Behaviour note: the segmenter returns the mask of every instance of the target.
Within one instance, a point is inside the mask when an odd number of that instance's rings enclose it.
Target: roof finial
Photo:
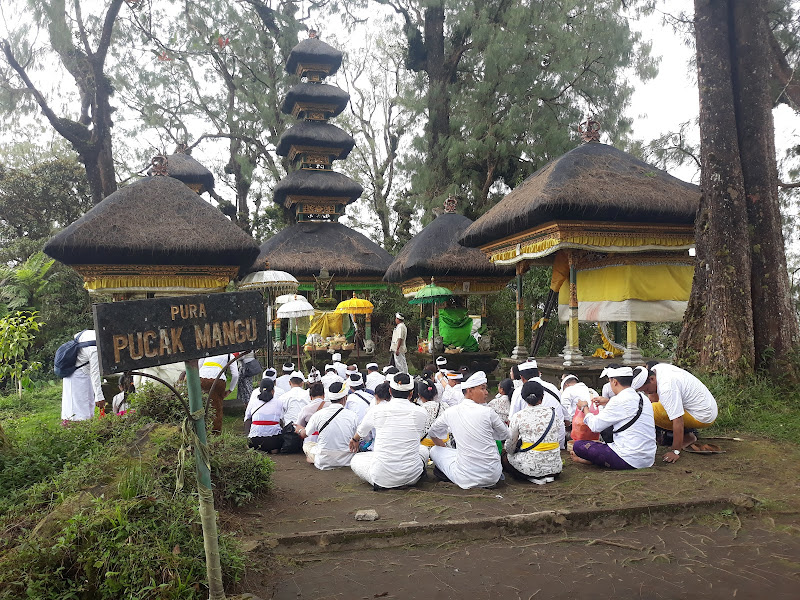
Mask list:
[[[593,142],[600,142],[600,123],[596,121],[591,113],[586,114],[586,120],[578,126],[578,130],[581,135],[581,138],[584,143]]]
[[[308,37],[312,39],[317,38],[318,38],[318,31],[315,29],[310,29],[308,32]]]
[[[167,165],[167,160],[166,156],[162,155],[155,155],[151,160],[151,176],[168,176]]]
[[[455,213],[458,202],[458,196],[450,195],[444,202],[444,213]]]

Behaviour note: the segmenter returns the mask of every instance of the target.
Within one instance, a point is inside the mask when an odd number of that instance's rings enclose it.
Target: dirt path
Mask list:
[[[411,521],[428,523],[449,519],[472,519],[556,509],[611,508],[668,501],[695,500],[739,494],[754,496],[772,510],[800,510],[800,481],[794,468],[800,460],[800,447],[757,441],[720,441],[728,454],[708,456],[684,454],[678,464],[670,465],[658,461],[653,468],[635,471],[616,472],[571,463],[565,453],[565,468],[560,481],[544,486],[509,481],[496,490],[462,490],[451,484],[429,480],[412,489],[374,492],[348,469],[320,471],[307,464],[302,455],[276,456],[275,489],[272,493],[241,510],[221,515],[250,539],[261,539],[285,534],[344,528],[358,528],[375,525],[389,526]],[[355,522],[354,512],[368,508],[376,509],[381,519],[375,523]]]
[[[800,586],[800,528],[789,520],[782,523],[755,517],[742,522],[723,514],[700,523],[688,518],[686,525],[643,526],[618,530],[590,531],[566,538],[550,536],[509,539],[486,543],[460,543],[443,540],[441,544],[372,551],[352,551],[297,558],[283,565],[276,573],[251,569],[241,588],[265,599],[288,600],[311,598],[318,600],[390,598],[415,599],[507,599],[511,600],[597,598],[651,598],[688,599],[748,598],[797,599]]]

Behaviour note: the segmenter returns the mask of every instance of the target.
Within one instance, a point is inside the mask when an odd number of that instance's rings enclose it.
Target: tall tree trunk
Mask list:
[[[445,48],[445,14],[443,1],[439,1],[425,9],[424,28],[424,36],[427,55],[425,69],[430,83],[427,98],[428,120],[428,152],[426,161],[431,172],[434,176],[426,193],[429,203],[444,193],[451,180],[451,171],[449,167],[446,152],[446,143],[450,135],[450,100],[448,87],[452,76],[451,70],[446,63]]]
[[[798,325],[792,303],[783,237],[778,190],[778,179],[770,87],[770,36],[765,4],[759,0],[736,0],[731,3],[733,74],[733,85],[735,92],[737,127],[747,202],[752,267],[751,286],[756,367],[765,368],[775,373],[785,369],[787,356],[798,343]]]
[[[701,164],[701,202],[696,221],[696,250],[697,262],[691,295],[678,345],[678,359],[695,363],[702,369],[725,372],[735,377],[747,372],[754,364],[753,315],[750,287],[751,266],[747,241],[747,208],[740,157],[731,73],[729,0],[695,0],[695,26],[700,100]]]

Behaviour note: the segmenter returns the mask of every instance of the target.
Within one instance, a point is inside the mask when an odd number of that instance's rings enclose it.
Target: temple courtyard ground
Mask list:
[[[245,508],[219,515],[228,527],[238,530],[248,552],[247,575],[234,592],[249,592],[261,598],[573,598],[577,596],[623,598],[747,598],[770,595],[772,599],[800,597],[800,477],[796,474],[800,456],[799,446],[745,438],[707,439],[723,447],[725,455],[684,455],[675,466],[658,461],[652,469],[615,473],[572,463],[564,452],[565,468],[560,480],[544,486],[507,481],[496,489],[467,491],[433,479],[429,468],[426,480],[412,489],[374,492],[348,469],[317,471],[300,456],[275,456],[274,491]],[[355,521],[355,512],[371,508],[379,514],[376,521]]]

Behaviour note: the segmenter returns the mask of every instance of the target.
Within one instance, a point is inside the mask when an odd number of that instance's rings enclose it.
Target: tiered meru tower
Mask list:
[[[295,116],[298,121],[280,137],[276,151],[279,156],[288,157],[294,169],[274,187],[274,201],[295,213],[297,223],[286,228],[262,244],[260,255],[249,271],[276,269],[290,273],[298,279],[301,291],[313,290],[319,281],[326,281],[327,294],[337,292],[341,295],[386,288],[382,279],[393,258],[382,248],[360,233],[337,222],[344,213],[345,207],[359,198],[363,191],[362,185],[332,169],[333,161],[347,158],[356,143],[351,135],[327,121],[343,112],[349,101],[349,93],[323,81],[338,71],[342,61],[342,53],[319,39],[315,31],[311,31],[308,37],[292,48],[285,71],[302,79],[290,89],[282,106],[282,112]]]

